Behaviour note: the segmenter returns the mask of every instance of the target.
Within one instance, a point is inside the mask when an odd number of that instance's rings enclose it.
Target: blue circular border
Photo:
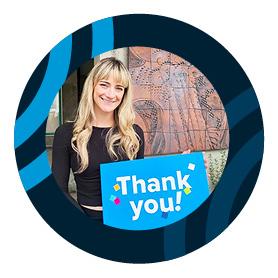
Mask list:
[[[35,70],[27,84],[20,101],[16,117],[14,142],[16,158],[20,176],[25,189],[34,206],[49,225],[63,237],[76,246],[90,253],[110,260],[133,263],[147,263],[158,262],[177,258],[195,250],[209,242],[221,233],[237,216],[247,201],[255,185],[262,162],[264,140],[262,116],[256,94],[245,72],[227,50],[210,36],[196,28],[178,20],[160,16],[144,14],[132,14],[112,17],[97,21],[78,30],[61,41],[47,54]],[[45,141],[45,130],[49,110],[56,94],[69,75],[83,63],[100,54],[110,50],[129,46],[145,46],[163,49],[178,55],[196,66],[210,81],[219,94],[227,114],[230,131],[230,143],[228,159],[221,179],[215,190],[199,208],[187,217],[178,222],[163,228],[145,231],[129,231],[116,229],[97,223],[80,212],[71,204],[57,186],[48,163]]]

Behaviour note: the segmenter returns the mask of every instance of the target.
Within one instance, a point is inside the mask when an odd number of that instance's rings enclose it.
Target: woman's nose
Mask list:
[[[108,88],[107,92],[106,92],[108,97],[113,98],[115,97],[116,93],[116,89],[112,87]]]

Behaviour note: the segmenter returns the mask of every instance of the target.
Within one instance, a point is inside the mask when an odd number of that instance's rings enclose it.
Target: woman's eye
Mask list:
[[[118,87],[117,90],[122,91],[125,89],[122,87]]]
[[[102,83],[101,82],[100,86],[105,87],[107,87],[107,85]]]

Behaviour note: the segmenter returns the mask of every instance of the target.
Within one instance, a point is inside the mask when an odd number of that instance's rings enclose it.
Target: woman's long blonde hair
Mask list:
[[[112,160],[118,160],[119,157],[115,150],[116,145],[118,147],[120,152],[126,154],[129,159],[131,160],[135,158],[139,149],[139,137],[133,127],[135,116],[132,105],[131,77],[130,74],[122,62],[113,57],[109,58],[106,58],[97,63],[88,75],[83,88],[82,95],[74,123],[73,132],[71,143],[72,147],[78,155],[79,162],[80,166],[76,173],[81,173],[88,167],[89,161],[87,145],[93,131],[92,123],[96,120],[94,109],[94,102],[93,95],[96,84],[101,80],[107,80],[111,73],[116,81],[124,86],[125,90],[123,98],[120,104],[114,111],[114,116],[115,126],[108,131],[105,140],[108,153]]]

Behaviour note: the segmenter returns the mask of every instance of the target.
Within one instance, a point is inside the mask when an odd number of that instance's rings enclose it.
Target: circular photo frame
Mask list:
[[[144,14],[129,14],[99,20],[80,29],[65,38],[54,47],[38,65],[27,84],[20,101],[16,117],[14,142],[17,165],[23,185],[34,206],[47,223],[58,233],[72,244],[94,255],[110,260],[129,263],[149,263],[165,261],[183,256],[201,247],[211,241],[226,229],[244,207],[255,185],[260,169],[263,155],[264,137],[261,110],[254,90],[247,76],[239,64],[225,48],[210,36],[189,24],[167,17]],[[208,79],[219,94],[227,115],[229,130],[229,151],[225,169],[217,187],[197,209],[184,218],[170,225],[156,229],[135,231],[114,228],[92,220],[75,208],[67,199],[59,188],[52,174],[48,161],[45,140],[46,126],[50,108],[59,90],[69,76],[83,63],[103,53],[115,49],[135,46],[151,47],[171,52],[196,66]]]

